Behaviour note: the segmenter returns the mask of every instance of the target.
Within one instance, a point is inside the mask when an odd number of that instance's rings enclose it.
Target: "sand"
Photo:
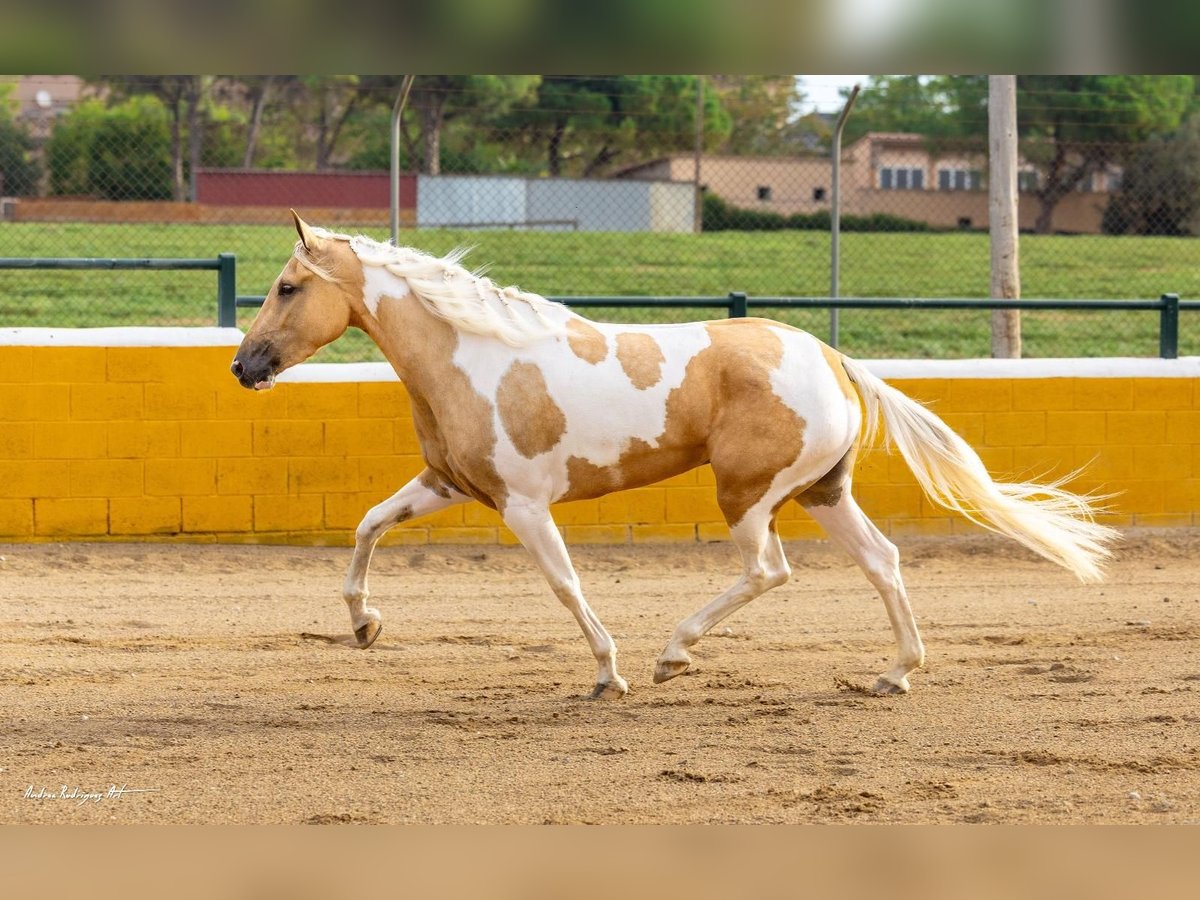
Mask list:
[[[340,586],[350,552],[344,548],[145,544],[2,545],[0,553],[0,823],[1102,823],[1197,823],[1200,817],[1200,532],[1131,531],[1103,585],[1084,585],[1013,544],[989,537],[900,539],[905,578],[928,652],[905,697],[866,695],[894,651],[884,606],[850,560],[821,542],[792,542],[793,579],[723,622],[694,648],[692,671],[661,686],[651,683],[654,662],[675,624],[733,581],[738,563],[729,544],[572,548],[590,603],[615,637],[631,692],[620,701],[589,701],[595,664],[575,623],[519,547],[391,547],[378,550],[370,584],[385,632],[368,652],[353,648]]]

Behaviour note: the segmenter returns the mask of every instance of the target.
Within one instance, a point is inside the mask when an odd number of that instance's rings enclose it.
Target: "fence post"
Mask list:
[[[236,327],[237,322],[236,299],[236,256],[231,253],[220,253],[218,257],[218,319],[217,323],[219,327]]]
[[[729,295],[730,310],[729,314],[731,318],[748,316],[748,311],[747,294],[743,292],[730,292]]]
[[[1163,294],[1160,299],[1163,304],[1160,313],[1160,357],[1166,359],[1176,359],[1178,355],[1179,294]]]

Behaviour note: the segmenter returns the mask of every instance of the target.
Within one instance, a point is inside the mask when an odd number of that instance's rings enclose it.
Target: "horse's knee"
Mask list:
[[[871,582],[881,589],[898,589],[901,583],[899,563],[900,559],[898,548],[892,543],[885,539],[881,539],[864,560],[863,568]]]
[[[369,513],[360,523],[356,529],[355,534],[356,543],[359,545],[367,545],[374,544],[381,535],[382,530],[380,526]]]
[[[756,593],[764,592],[787,583],[790,578],[790,567],[784,564],[782,568],[774,567],[755,568],[747,572],[747,582]]]

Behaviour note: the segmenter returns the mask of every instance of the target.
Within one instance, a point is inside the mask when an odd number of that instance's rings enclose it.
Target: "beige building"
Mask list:
[[[959,150],[933,151],[924,136],[900,133],[870,133],[843,149],[841,169],[841,211],[843,215],[887,214],[922,221],[939,228],[987,228],[986,153],[965,153]],[[831,209],[832,167],[828,157],[752,157],[704,155],[700,165],[700,186],[736,207],[784,214],[811,213]],[[1061,232],[1098,233],[1110,190],[1115,189],[1119,171],[1114,169],[1093,175],[1055,207],[1051,228]],[[617,172],[618,178],[695,180],[695,157],[676,153]],[[1019,223],[1022,229],[1032,229],[1041,206],[1034,193],[1039,175],[1034,165],[1022,160],[1019,175],[1020,190]]]
[[[49,137],[56,118],[70,111],[83,95],[87,85],[79,77],[70,75],[35,75],[31,76],[11,76],[0,79],[0,83],[10,85],[9,101],[16,105],[16,115],[18,120],[26,124],[32,137],[39,142]]]

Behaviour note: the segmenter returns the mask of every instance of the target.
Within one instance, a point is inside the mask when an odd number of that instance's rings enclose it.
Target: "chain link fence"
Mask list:
[[[488,266],[491,278],[561,299],[572,296],[821,297],[830,294],[831,115],[803,114],[792,77],[708,76],[423,76],[417,79],[400,127],[399,241],[436,254],[472,244],[468,264]],[[296,240],[287,209],[334,230],[390,237],[390,122],[400,78],[171,76],[93,79],[27,76],[0,81],[0,257],[237,257],[237,291],[245,295],[265,294]],[[1168,291],[1193,300],[1200,291],[1200,116],[1180,116],[1174,127],[1135,141],[1023,139],[1019,160],[1021,295],[1049,299],[1153,299]],[[844,137],[841,164],[840,294],[846,297],[986,298],[989,281],[986,116],[980,134],[950,137],[892,127],[881,131],[875,114]],[[213,324],[216,313],[211,277],[188,272],[6,271],[0,274],[0,327]],[[854,310],[840,313],[839,346],[859,357],[961,357],[990,355],[987,310]],[[1024,353],[1030,356],[1156,355],[1158,318],[1147,312],[1026,311],[1023,315]],[[680,321],[713,317],[712,309],[677,307],[583,311],[609,320]],[[768,313],[826,338],[828,310],[781,310]],[[349,335],[321,353],[323,359],[379,358],[364,338]],[[1180,354],[1200,354],[1200,315],[1184,314],[1180,328]],[[1109,112],[1114,121],[1127,114],[1116,97]]]

